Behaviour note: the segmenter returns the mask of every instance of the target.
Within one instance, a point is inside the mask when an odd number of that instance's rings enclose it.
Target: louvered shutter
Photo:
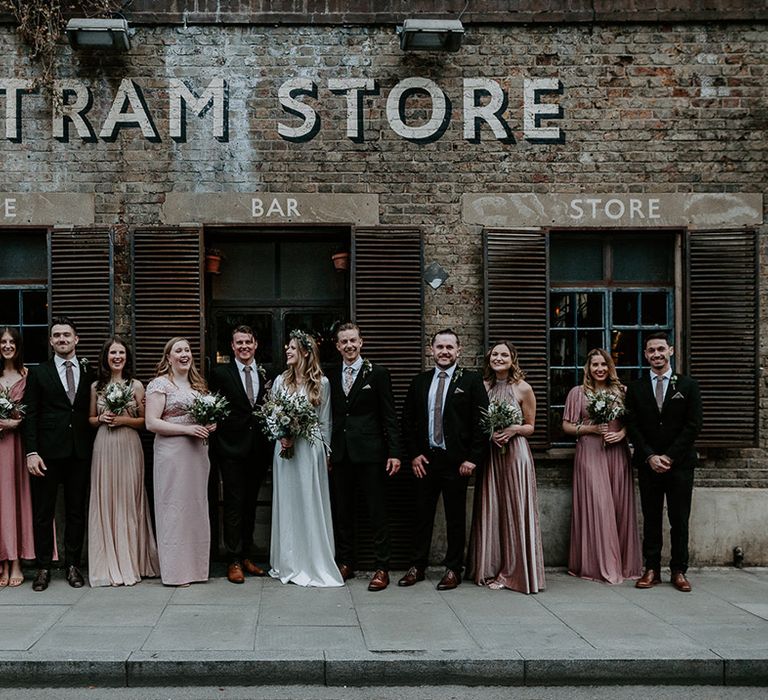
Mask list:
[[[485,309],[485,333],[486,347],[496,340],[507,339],[517,347],[521,366],[537,397],[536,429],[529,441],[533,447],[546,448],[549,443],[548,398],[548,288],[547,240],[545,232],[489,229],[484,232]]]
[[[422,263],[422,242],[420,230],[415,228],[379,227],[355,229],[353,236],[352,305],[354,319],[360,325],[365,339],[364,356],[387,367],[391,374],[396,404],[399,413],[411,379],[422,369],[424,341]],[[401,568],[409,565],[412,554],[412,531],[415,506],[413,477],[409,465],[404,464],[395,479],[389,479],[387,497],[392,545],[392,568]],[[358,566],[371,568],[374,563],[371,531],[364,511],[362,495],[358,494]]]
[[[757,236],[753,230],[738,231],[695,231],[688,234],[686,323],[688,371],[700,384],[703,409],[703,427],[697,444],[701,446],[726,446],[737,447],[756,446],[758,437],[759,325],[758,268]]]
[[[79,341],[77,349],[77,357],[88,359],[95,368],[102,345],[113,331],[113,292],[114,288],[113,263],[113,248],[109,229],[84,228],[51,231],[50,274],[50,317],[69,316],[77,326]]]
[[[182,336],[188,338],[198,369],[202,369],[203,358],[202,277],[202,242],[201,230],[197,228],[158,228],[139,228],[133,232],[133,297],[136,376],[145,383],[154,376],[154,368],[161,358],[164,345],[171,337]]]

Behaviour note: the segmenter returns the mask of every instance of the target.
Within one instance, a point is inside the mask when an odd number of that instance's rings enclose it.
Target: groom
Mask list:
[[[688,564],[688,533],[695,469],[698,459],[694,444],[702,425],[702,409],[698,384],[695,379],[672,372],[670,360],[675,350],[664,333],[654,333],[646,337],[644,355],[651,368],[643,377],[630,385],[626,397],[629,435],[634,448],[633,461],[637,467],[643,517],[643,552],[645,572],[636,583],[636,588],[647,589],[661,582],[660,571],[662,545],[663,507],[666,498],[671,540],[671,582],[679,591],[688,592],[692,589],[686,575]]]
[[[26,450],[26,466],[33,478],[31,482],[35,548],[38,569],[32,585],[34,591],[44,591],[49,585],[53,553],[54,519],[59,483],[63,483],[66,513],[65,524],[65,557],[66,577],[70,587],[79,588],[85,584],[79,568],[86,525],[86,507],[90,473],[93,432],[88,422],[90,403],[90,388],[94,378],[85,361],[75,355],[79,339],[74,322],[66,317],[53,318],[50,328],[49,341],[55,353],[53,358],[30,370],[23,401],[26,405],[26,417],[22,424]]]
[[[250,326],[241,325],[233,329],[231,343],[235,361],[215,367],[210,378],[211,392],[218,392],[228,400],[230,412],[220,423],[211,444],[211,449],[220,470],[223,486],[223,536],[227,559],[227,578],[231,583],[244,584],[244,571],[255,576],[264,576],[266,572],[253,561],[253,535],[258,494],[272,457],[272,445],[261,430],[252,410],[263,402],[270,384],[264,371],[254,360],[258,342]]]

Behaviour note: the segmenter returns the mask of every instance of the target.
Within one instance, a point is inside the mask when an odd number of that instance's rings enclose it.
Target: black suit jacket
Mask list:
[[[214,368],[211,374],[209,384],[211,391],[221,393],[229,402],[230,414],[218,424],[211,440],[211,448],[216,456],[226,459],[242,459],[255,452],[263,454],[266,461],[271,460],[272,447],[270,442],[261,429],[260,423],[253,415],[253,409],[262,404],[272,381],[270,377],[265,378],[259,374],[258,378],[259,384],[255,406],[251,406],[240,378],[237,363],[233,361]]]
[[[74,403],[70,402],[52,358],[39,366],[30,368],[23,400],[26,407],[26,416],[22,424],[26,453],[37,452],[43,460],[68,458],[89,459],[92,451],[94,432],[88,421],[90,409],[90,388],[95,378],[91,371],[80,362],[80,376]]]
[[[335,366],[328,374],[331,391],[332,418],[331,461],[336,464],[347,457],[351,462],[362,463],[385,462],[389,458],[400,458],[400,437],[389,372],[382,366],[371,363],[369,372],[363,364],[348,395],[343,392],[342,365]]]
[[[694,443],[700,431],[702,422],[702,410],[698,383],[693,378],[674,373],[675,381],[669,383],[661,411],[657,408],[650,372],[644,370],[644,376],[630,385],[626,394],[627,424],[630,439],[634,448],[633,462],[639,466],[646,465],[650,455],[668,455],[673,461],[672,469],[694,469],[698,460]]]
[[[457,466],[467,460],[480,467],[484,460],[488,445],[488,437],[481,428],[482,409],[488,408],[488,396],[481,377],[477,372],[457,367],[450,382],[443,408],[443,431],[448,459]],[[404,431],[408,456],[410,460],[421,454],[427,455],[429,451],[429,435],[428,396],[434,373],[434,368],[416,375],[410,384],[404,408]]]

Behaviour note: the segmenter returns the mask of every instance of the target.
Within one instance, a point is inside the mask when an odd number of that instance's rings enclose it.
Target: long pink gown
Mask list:
[[[186,435],[170,436],[155,435],[154,444],[154,493],[157,542],[162,582],[167,585],[179,585],[207,580],[209,575],[210,537],[207,490],[210,467],[207,446],[202,439]],[[186,410],[198,392],[178,389],[167,377],[158,377],[150,382],[146,391],[147,395],[158,392],[165,395],[166,403],[162,419],[171,423],[194,424],[193,420]]]
[[[495,583],[516,591],[529,594],[544,590],[545,582],[541,535],[539,525],[536,478],[533,459],[527,439],[522,436],[515,436],[509,441],[505,455],[497,445],[491,444],[489,461],[481,472],[476,485],[477,492],[473,514],[472,534],[469,547],[470,575],[477,584]],[[509,402],[519,406],[511,384],[504,383],[495,385],[489,389],[489,399]]]
[[[112,585],[133,585],[145,577],[159,576],[158,555],[151,524],[144,482],[144,458],[140,439],[136,429],[126,426],[110,427],[103,424],[98,429],[94,443],[91,470],[91,486],[88,527],[88,560],[89,582],[92,587]],[[138,414],[136,404],[133,400],[125,410],[134,417]],[[99,396],[97,402],[98,415],[105,411],[103,396]]]
[[[15,430],[3,430],[0,442],[0,560],[35,559],[34,546],[33,523],[29,476],[25,463],[25,457],[19,429]],[[27,378],[23,377],[10,387],[10,396],[15,401],[22,400]]]
[[[642,571],[641,552],[637,526],[634,483],[627,440],[612,445],[604,444],[601,436],[587,433],[579,436],[575,449],[573,479],[573,507],[569,561],[569,573],[582,578],[615,584],[627,579],[638,579]],[[577,386],[570,391],[566,400],[563,419],[572,423],[590,423],[583,387]],[[608,426],[611,431],[621,430],[621,421],[612,421]]]

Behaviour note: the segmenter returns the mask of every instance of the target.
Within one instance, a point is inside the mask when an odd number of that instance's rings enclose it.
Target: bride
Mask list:
[[[345,585],[335,563],[327,465],[327,446],[330,442],[331,423],[329,382],[320,369],[317,345],[312,337],[302,331],[292,331],[286,353],[287,369],[275,381],[272,392],[303,393],[317,411],[322,440],[318,437],[313,443],[303,438],[283,438],[276,444],[273,465],[273,495],[271,541],[271,568],[269,575],[286,583],[291,582],[303,586],[332,587]],[[280,451],[291,447],[295,448],[291,459],[281,458]]]

